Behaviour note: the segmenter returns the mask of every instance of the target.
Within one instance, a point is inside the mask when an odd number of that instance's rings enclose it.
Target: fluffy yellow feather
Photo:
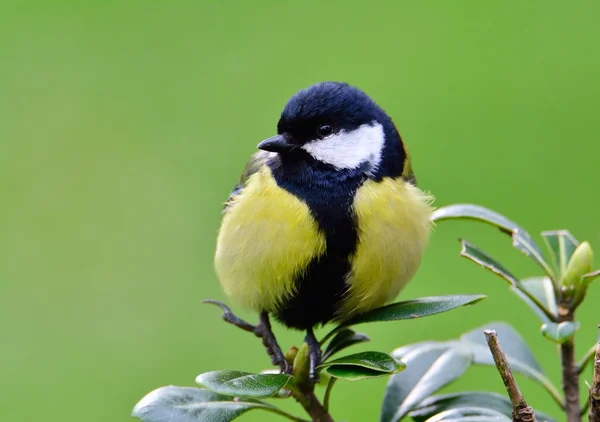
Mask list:
[[[354,208],[358,223],[358,243],[356,253],[352,259],[351,272],[348,277],[349,288],[343,304],[338,313],[338,317],[346,318],[382,305],[396,296],[400,290],[414,275],[419,265],[428,240],[431,229],[431,217],[433,197],[400,178],[396,179],[387,178],[379,182],[369,180],[357,191],[354,201]]]
[[[218,276],[226,294],[235,302],[249,309],[272,312],[288,297],[295,292],[294,277],[305,268],[312,259],[323,254],[326,246],[324,236],[318,229],[316,221],[311,217],[309,207],[295,196],[277,186],[269,167],[265,166],[249,177],[242,192],[231,199],[228,212],[224,215],[217,242],[215,265]]]

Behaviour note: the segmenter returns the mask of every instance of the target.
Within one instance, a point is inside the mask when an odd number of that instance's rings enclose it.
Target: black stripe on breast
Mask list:
[[[326,251],[324,255],[313,260],[308,266],[305,272],[296,279],[297,294],[286,301],[274,316],[286,326],[299,329],[306,329],[331,320],[344,294],[347,290],[346,277],[350,270],[350,258],[356,249],[357,241],[356,224],[352,209],[354,194],[365,179],[364,173],[359,169],[339,171],[322,164],[309,164],[304,161],[295,160],[290,162],[274,161],[270,166],[274,177],[278,185],[306,203],[326,238]]]

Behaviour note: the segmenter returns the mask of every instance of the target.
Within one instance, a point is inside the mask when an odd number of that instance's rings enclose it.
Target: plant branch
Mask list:
[[[293,396],[296,400],[310,416],[313,422],[335,422],[328,411],[320,402],[314,393],[315,383],[309,378],[310,363],[309,358],[310,352],[307,343],[304,343],[299,349],[294,360],[293,369],[294,378],[293,383],[289,388]]]
[[[533,409],[526,403],[514,378],[504,353],[501,349],[496,332],[493,330],[485,330],[484,333],[490,350],[499,373],[505,386],[513,406],[512,417],[513,415],[513,422],[535,422],[536,420]]]
[[[594,361],[594,369],[592,382],[592,386],[589,390],[589,400],[590,404],[588,416],[590,422],[600,422],[600,346],[597,346],[596,349]]]
[[[560,349],[562,369],[562,386],[565,398],[565,409],[567,418],[567,422],[579,422],[580,418],[581,410],[579,398],[579,369],[576,364],[575,357],[575,349],[573,339],[570,339],[561,344]],[[559,305],[558,313],[559,315],[559,322],[574,321],[574,310],[567,306]]]
[[[553,315],[541,301],[522,286],[520,282],[515,282],[511,287],[514,292],[518,295],[521,295],[529,300],[534,303],[539,310],[551,321],[556,322],[557,318]]]
[[[309,421],[297,417],[293,415],[274,407],[265,407],[264,411],[265,410],[284,417],[294,422],[309,422]]]
[[[327,411],[319,401],[314,392],[314,388],[309,391],[303,391],[293,386],[290,390],[293,396],[310,416],[313,422],[334,422],[334,421]]]

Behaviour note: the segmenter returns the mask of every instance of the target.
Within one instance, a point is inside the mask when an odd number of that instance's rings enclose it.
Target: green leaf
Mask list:
[[[416,422],[422,422],[437,414],[450,409],[468,406],[482,407],[494,410],[508,416],[512,414],[512,405],[509,399],[498,393],[470,391],[472,392],[464,392],[433,396],[430,397],[421,402],[415,410],[410,413],[410,417]]]
[[[600,269],[587,274],[586,274],[582,276],[582,286],[585,286],[585,288],[595,279],[600,276]]]
[[[596,270],[587,274],[585,274],[581,277],[580,284],[576,289],[575,302],[575,307],[582,302],[592,281],[600,276],[600,270]]]
[[[356,381],[387,376],[391,375],[391,373],[378,371],[358,366],[333,366],[326,369],[327,373],[332,377],[349,381]]]
[[[530,293],[530,295],[536,298],[538,303],[543,306],[546,311],[554,318],[558,318],[558,312],[553,283],[548,277],[532,277],[520,280],[520,284],[523,290],[525,290]]]
[[[568,230],[559,230],[557,231],[546,231],[541,233],[550,252],[558,275],[564,275],[568,263],[575,250],[579,243]]]
[[[388,382],[383,401],[380,417],[380,422],[397,422],[412,410],[424,399],[441,388],[460,377],[464,373],[471,363],[472,353],[470,349],[460,342],[451,341],[449,342],[424,342],[411,348],[403,347],[394,351],[392,355],[397,358],[401,358],[406,363],[407,369],[401,373],[392,376]]]
[[[407,301],[399,302],[375,309],[352,318],[344,322],[326,335],[322,342],[324,342],[330,337],[345,328],[354,325],[372,322],[393,321],[419,318],[448,311],[455,308],[476,303],[485,298],[485,295],[450,295],[448,296],[426,297]]]
[[[461,256],[465,257],[498,275],[509,283],[513,292],[528,304],[540,318],[544,322],[549,322],[554,320],[554,316],[550,312],[538,298],[524,287],[519,280],[502,265],[489,255],[468,241],[461,239]]]
[[[500,412],[492,409],[488,409],[484,407],[468,406],[458,407],[445,410],[432,416],[425,421],[430,422],[439,422],[443,421],[448,422],[448,421],[459,422],[467,421],[476,422],[486,422],[490,421],[503,422],[510,422],[513,420]]]
[[[518,279],[513,275],[501,264],[489,255],[471,243],[463,239],[461,239],[462,248],[460,254],[461,256],[465,257],[491,271],[507,281],[512,285],[518,285]]]
[[[470,204],[456,204],[437,209],[432,215],[432,221],[438,221],[461,218],[466,219],[473,219],[490,224],[498,228],[503,232],[511,236],[513,240],[513,246],[531,258],[543,268],[546,273],[552,278],[554,278],[554,272],[545,259],[538,245],[534,242],[529,233],[515,223],[500,214],[481,206]]]
[[[600,270],[597,270],[590,273],[586,274],[581,277],[581,284],[578,290],[581,292],[578,296],[578,301],[581,301],[587,290],[589,286],[593,280],[600,276]]]
[[[375,371],[386,373],[394,373],[402,370],[406,367],[403,362],[398,361],[386,353],[371,351],[345,356],[322,364],[317,368],[327,368],[335,366],[340,367],[340,366],[345,367],[347,366],[360,367]]]
[[[190,387],[165,386],[152,391],[139,401],[133,409],[132,416],[138,418],[144,422],[228,422],[250,410],[261,409],[282,414],[276,408],[268,404],[253,400],[243,401],[233,401],[233,397],[222,395],[209,390]]]
[[[353,381],[389,375],[400,372],[405,369],[405,364],[384,353],[378,352],[363,352],[339,358],[322,364],[318,367],[326,369],[327,373],[333,377]]]
[[[333,339],[329,343],[326,349],[323,354],[322,361],[325,361],[333,355],[338,352],[353,345],[361,343],[370,341],[370,338],[365,334],[356,332],[353,330],[347,328],[337,333]]]
[[[558,403],[562,406],[562,400],[561,395],[556,388],[545,375],[542,369],[527,345],[518,333],[510,325],[500,322],[492,322],[478,328],[470,331],[462,335],[460,339],[471,348],[473,355],[473,363],[481,365],[496,366],[483,333],[485,329],[495,330],[512,371],[520,373],[537,382],[545,388]]]
[[[196,378],[196,382],[218,393],[240,397],[270,397],[276,394],[289,383],[292,377],[286,374],[256,374],[238,371],[222,370],[203,373]]]
[[[410,352],[417,349],[429,348],[427,347],[433,348],[448,347],[447,342],[443,342],[430,340],[420,342],[414,343],[396,348],[392,353],[392,357],[393,356],[399,359],[406,355]]]
[[[477,391],[470,391],[466,392],[453,393],[441,395],[430,396],[419,404],[417,409],[410,413],[410,417],[416,422],[423,422],[433,416],[449,409],[469,407],[478,407],[493,410],[509,417],[512,417],[512,404],[508,398],[503,395],[497,393]],[[554,422],[554,420],[541,412],[535,411],[538,422]]]
[[[563,343],[570,339],[580,327],[580,323],[575,321],[565,321],[567,322],[555,323],[547,323],[542,325],[541,330],[542,335],[552,341],[559,344]]]

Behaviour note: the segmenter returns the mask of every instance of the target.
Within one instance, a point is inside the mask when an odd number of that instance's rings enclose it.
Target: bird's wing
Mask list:
[[[264,166],[271,155],[271,153],[264,151],[259,151],[252,155],[251,159],[247,163],[240,177],[240,179],[230,194],[224,206],[223,213],[226,213],[231,204],[233,198],[238,195],[242,192],[246,183],[250,176],[257,172],[262,166]]]

